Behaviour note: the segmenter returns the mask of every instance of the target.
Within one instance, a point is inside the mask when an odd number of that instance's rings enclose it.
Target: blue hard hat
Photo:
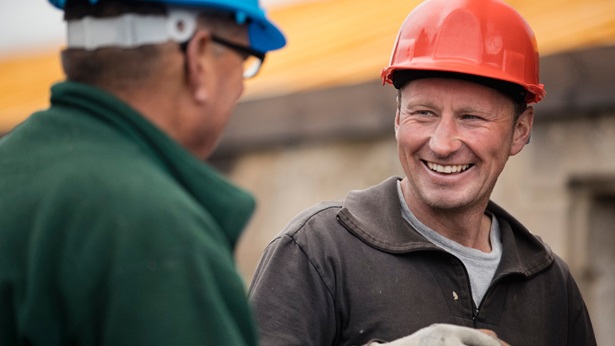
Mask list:
[[[250,20],[248,28],[250,44],[252,48],[263,53],[281,48],[286,45],[286,40],[282,32],[272,22],[268,20],[264,11],[259,5],[259,0],[131,0],[134,2],[153,2],[171,5],[199,7],[217,9],[234,13],[238,22],[241,23],[248,19]],[[49,0],[54,6],[60,9],[64,7],[66,0]],[[99,0],[89,0],[90,4],[95,4]]]

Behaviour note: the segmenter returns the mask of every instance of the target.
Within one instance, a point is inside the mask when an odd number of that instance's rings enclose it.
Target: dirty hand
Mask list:
[[[509,346],[497,338],[494,332],[486,330],[480,330],[448,324],[433,324],[407,336],[385,344],[377,343],[372,343],[368,346],[384,345],[389,346]]]

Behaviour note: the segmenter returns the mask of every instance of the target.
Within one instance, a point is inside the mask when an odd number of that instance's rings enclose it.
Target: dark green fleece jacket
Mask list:
[[[77,83],[65,82],[52,87],[51,108],[35,114],[0,140],[0,345],[239,345],[256,345],[256,333],[245,295],[245,286],[234,265],[233,248],[254,208],[253,197],[229,183],[206,164],[198,160],[126,104],[99,89]]]

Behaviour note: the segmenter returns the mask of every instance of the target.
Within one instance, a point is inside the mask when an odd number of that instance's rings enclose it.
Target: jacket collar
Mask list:
[[[76,110],[87,116],[97,119],[129,139],[139,147],[143,153],[168,174],[210,214],[222,229],[233,249],[244,227],[251,216],[255,206],[255,201],[251,194],[233,185],[206,163],[199,160],[131,107],[111,94],[95,87],[73,82],[63,82],[53,86],[51,98],[52,109],[65,107]]]
[[[339,220],[349,231],[369,245],[381,251],[391,253],[407,253],[417,251],[443,251],[424,238],[411,226],[403,219],[397,189],[397,182],[402,178],[392,177],[377,185],[364,190],[350,192],[346,198],[342,208],[338,214]],[[548,267],[554,260],[551,250],[508,213],[494,203],[490,201],[487,210],[499,219],[503,246],[503,253],[497,275],[503,275],[515,273],[529,277],[534,275]]]

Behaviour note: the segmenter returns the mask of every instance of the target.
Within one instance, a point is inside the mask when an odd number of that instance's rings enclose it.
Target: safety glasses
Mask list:
[[[215,35],[211,35],[212,41],[231,49],[240,54],[243,59],[243,75],[244,79],[253,78],[260,70],[265,58],[265,53],[260,52],[246,46],[240,45],[219,37]]]

